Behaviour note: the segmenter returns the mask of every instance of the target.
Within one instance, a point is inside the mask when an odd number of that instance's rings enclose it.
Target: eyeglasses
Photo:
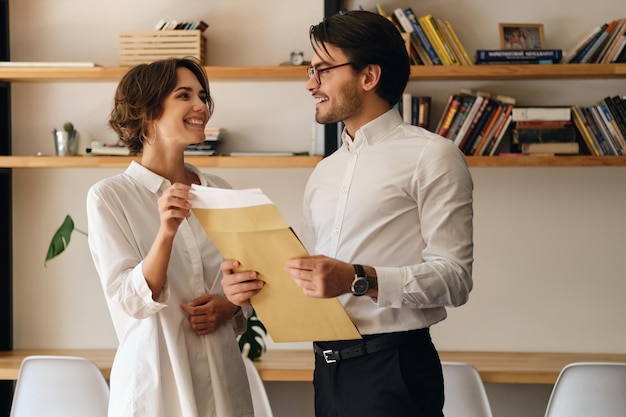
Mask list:
[[[330,70],[349,65],[352,65],[351,61],[346,63],[328,67],[322,68],[319,69],[313,66],[309,66],[307,69],[307,74],[309,79],[314,78],[318,85],[322,85],[321,84],[320,74],[326,72]]]

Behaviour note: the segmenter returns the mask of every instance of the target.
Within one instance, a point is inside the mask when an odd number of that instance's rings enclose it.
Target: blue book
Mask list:
[[[410,7],[404,9],[405,14],[409,20],[420,42],[434,65],[442,65],[441,61],[432,45],[428,39],[416,16]]]
[[[517,61],[522,62],[535,62],[540,63],[543,61],[554,63],[560,62],[563,56],[563,51],[560,49],[521,49],[517,50],[513,49],[480,49],[476,51],[476,63],[501,63],[508,62],[513,63]]]

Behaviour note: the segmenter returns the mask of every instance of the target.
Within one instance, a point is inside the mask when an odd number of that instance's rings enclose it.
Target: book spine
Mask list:
[[[463,152],[464,154],[468,154],[469,148],[472,144],[471,140],[475,137],[474,133],[479,123],[481,123],[483,119],[483,115],[490,101],[490,97],[484,97],[484,98],[471,123],[460,144],[459,143],[459,147]]]
[[[452,101],[454,98],[454,94],[449,96],[447,101],[440,116],[435,128],[434,132],[437,132],[440,128],[443,123],[446,114]]]
[[[439,135],[445,137],[448,132],[454,118],[461,104],[461,97],[458,95],[454,95],[452,100],[449,105],[445,115],[444,114],[444,119],[441,125],[436,132]]]
[[[487,150],[489,156],[493,156],[499,147],[501,142],[507,131],[512,121],[512,114],[509,114],[504,123],[501,130],[500,131],[496,133],[495,138],[493,142],[492,141],[493,145],[490,149]]]
[[[513,106],[506,104],[502,104],[502,109],[495,122],[493,127],[487,135],[485,140],[483,144],[478,151],[477,156],[487,155],[489,150],[492,145],[494,139],[497,135],[502,127],[504,123],[511,113],[509,109]]]
[[[613,155],[612,149],[609,144],[605,142],[605,140],[596,123],[590,108],[588,107],[580,107],[581,112],[587,122],[590,132],[594,135],[596,142],[600,148],[603,155]]]
[[[587,45],[596,34],[600,32],[601,28],[600,26],[597,26],[588,33],[576,43],[574,47],[571,48],[564,53],[564,58],[566,58],[567,62],[571,62],[572,59]]]
[[[593,135],[590,130],[588,125],[578,106],[574,106],[572,109],[572,117],[576,126],[578,129],[591,155],[601,156],[602,152],[597,144]]]
[[[463,148],[463,153],[467,155],[472,155],[474,148],[477,144],[476,143],[481,132],[488,120],[495,107],[495,102],[491,99],[486,99],[485,102],[484,107],[481,114],[477,115],[476,122],[470,129],[466,142]]]
[[[475,116],[482,104],[486,97],[478,95],[475,99],[465,119],[454,140],[458,147],[462,149],[461,143],[462,143],[465,136],[473,121]]]
[[[443,65],[453,65],[446,53],[441,41],[432,27],[431,23],[430,25],[429,15],[418,17],[418,21],[420,25],[424,30],[428,39],[435,50]]]
[[[428,55],[433,65],[443,65],[432,45],[428,39],[424,30],[419,23],[416,16],[410,7],[404,9],[404,12],[412,26],[415,33],[417,37],[425,51]]]
[[[571,107],[517,107],[513,109],[513,121],[529,121],[533,120],[560,121],[567,121],[571,120]]]
[[[570,59],[569,63],[579,63],[582,58],[593,46],[597,40],[602,34],[606,29],[608,27],[608,23],[606,23],[601,26],[599,31],[593,36],[585,46]]]
[[[406,124],[407,123],[411,124],[412,118],[412,97],[410,93],[403,93],[402,96],[402,112],[403,120]]]
[[[424,60],[424,55],[427,55],[420,44],[414,31],[413,27],[411,23],[401,8],[396,8],[393,13],[395,18],[399,25],[406,34],[408,34],[412,53],[409,54],[415,57],[415,61],[419,61],[423,64],[428,64]],[[423,54],[421,53],[423,50]]]
[[[495,108],[492,112],[484,127],[478,136],[476,140],[476,144],[472,148],[471,154],[475,156],[479,156],[480,152],[488,138],[490,133],[493,129],[499,117],[503,110],[504,106],[499,103],[495,103]]]
[[[476,51],[476,57],[477,61],[505,61],[528,60],[551,60],[558,63],[562,58],[564,52],[560,49],[551,49],[529,50],[490,50],[480,49]]]
[[[578,63],[587,63],[592,61],[595,54],[597,50],[601,48],[617,21],[613,20],[608,25],[600,34],[600,35],[593,44],[580,59]]]
[[[466,50],[463,46],[459,38],[453,28],[449,22],[449,21],[444,20],[444,24],[448,30],[461,53],[467,63],[467,65],[473,65],[472,59],[470,57]]]
[[[624,25],[626,18],[621,18],[623,19],[619,19],[613,30],[609,35],[605,44],[596,57],[593,62],[596,63],[606,63],[609,52],[615,45],[616,41],[622,33]]]
[[[611,137],[619,154],[622,155],[626,152],[626,139],[622,136],[620,131],[616,123],[609,110],[604,102],[598,102],[596,106]]]
[[[432,100],[430,96],[418,96],[418,120],[417,125],[423,128],[428,129],[429,124],[430,120],[430,112],[431,104]]]
[[[438,24],[438,20],[434,16],[430,15],[429,20],[435,33],[440,40],[445,52],[448,56],[453,66],[454,65],[460,65],[458,58],[452,49]]]
[[[597,106],[593,105],[588,107],[595,123],[596,127],[602,136],[604,142],[610,150],[610,155],[620,155],[618,147],[612,138],[609,132],[607,127],[604,123],[604,121]]]

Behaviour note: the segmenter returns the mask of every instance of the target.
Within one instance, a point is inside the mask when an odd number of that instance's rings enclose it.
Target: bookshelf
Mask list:
[[[432,81],[524,80],[620,79],[626,77],[626,64],[560,64],[552,65],[429,66],[415,66],[411,68],[410,81]],[[119,80],[129,68],[125,67],[54,68],[39,67],[35,68],[0,68],[0,82],[14,83],[61,82],[110,82]],[[626,166],[626,157],[563,156],[553,157],[467,157],[469,165],[477,167],[604,166]],[[0,156],[0,168],[122,168],[128,165],[131,157],[103,156],[72,157],[21,156]],[[244,67],[206,66],[210,79],[221,80],[278,81],[285,80],[305,80],[305,67],[273,66]],[[284,167],[313,167],[321,160],[320,156],[266,157],[189,157],[188,161],[200,167],[241,167],[245,168]]]

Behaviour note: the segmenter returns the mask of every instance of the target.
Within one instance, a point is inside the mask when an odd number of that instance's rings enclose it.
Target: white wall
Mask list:
[[[626,281],[623,251],[626,243],[626,168],[472,168],[475,185],[475,288],[467,305],[450,311],[449,318],[432,329],[435,342],[441,350],[626,352],[626,333],[624,328]],[[150,0],[93,2],[10,0],[12,60],[20,61],[93,61],[106,66],[117,66],[117,36],[120,31],[149,29],[160,19],[192,20],[200,18],[208,22],[208,65],[275,65],[287,59],[291,50],[303,50],[309,60],[308,27],[323,17],[322,1]],[[117,343],[84,237],[76,233],[66,254],[42,267],[50,238],[66,214],[72,214],[79,228],[86,228],[85,195],[91,183],[117,173],[121,169],[16,169],[13,174],[14,312],[14,348],[114,348]],[[411,5],[417,14],[431,13],[450,21],[470,53],[478,48],[498,48],[498,22],[543,23],[548,47],[568,48],[594,26],[625,15],[622,0],[605,0],[595,3],[562,0],[515,3],[492,0],[423,0],[419,2],[380,1],[385,10]],[[213,81],[211,85],[217,110],[211,124],[227,128],[229,150],[308,150],[314,105],[304,87],[304,82]],[[115,140],[105,125],[116,83],[54,83],[14,83],[12,91],[13,154],[53,154],[51,130],[70,119],[83,134],[102,140]],[[463,87],[480,88],[518,97],[518,104],[590,104],[609,94],[626,94],[626,83],[622,80],[483,82],[411,82],[409,92],[433,96],[435,120],[449,95]],[[212,169],[239,188],[260,186],[269,194],[292,225],[298,229],[302,188],[311,169]],[[496,417],[542,416],[550,386],[487,385]],[[268,387],[277,416],[312,416],[312,391],[309,383],[268,383]],[[308,348],[308,344],[271,344],[271,348]],[[375,1],[360,1],[364,8],[373,9]]]

